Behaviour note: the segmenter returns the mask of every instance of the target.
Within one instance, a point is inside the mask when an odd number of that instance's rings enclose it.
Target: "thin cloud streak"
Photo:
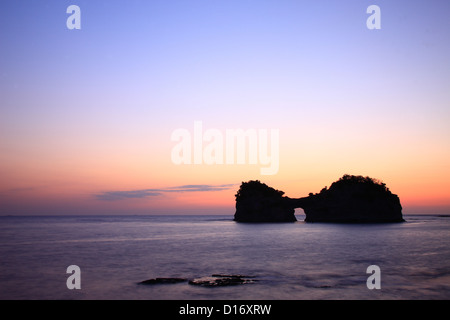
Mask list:
[[[127,199],[140,199],[150,197],[155,197],[163,195],[165,193],[174,193],[197,192],[203,192],[220,191],[227,190],[231,188],[237,184],[224,184],[222,185],[186,185],[156,189],[144,189],[140,190],[120,191],[108,191],[95,195],[96,198],[100,200],[111,201]]]

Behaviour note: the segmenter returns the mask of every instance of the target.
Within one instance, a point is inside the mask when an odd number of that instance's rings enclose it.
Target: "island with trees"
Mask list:
[[[307,197],[297,198],[291,198],[284,196],[284,192],[273,188],[257,180],[243,182],[236,194],[236,209],[234,220],[238,222],[296,222],[295,209],[300,208],[304,210],[306,222],[352,222],[356,223],[403,222],[402,209],[399,197],[388,189],[385,183],[373,178],[346,174],[337,181],[332,183],[329,188],[325,187],[318,193],[310,193]]]

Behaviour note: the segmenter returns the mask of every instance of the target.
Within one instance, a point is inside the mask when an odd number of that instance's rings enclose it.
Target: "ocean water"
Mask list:
[[[127,299],[131,300],[182,299],[241,299],[298,300],[321,299],[450,299],[450,216],[405,216],[407,222],[396,224],[349,224],[305,223],[300,215],[297,223],[265,224],[248,224],[232,222],[232,216],[94,216],[0,217],[0,299]],[[214,274],[236,274],[254,277],[255,282],[236,286],[204,287],[191,285],[187,282],[155,285],[138,285],[140,281],[160,277],[178,277],[190,279],[208,276]],[[81,289],[68,290],[66,283],[70,274],[65,272],[70,265],[79,265]],[[381,289],[369,290],[366,283],[371,274],[365,273],[370,265],[379,265]]]

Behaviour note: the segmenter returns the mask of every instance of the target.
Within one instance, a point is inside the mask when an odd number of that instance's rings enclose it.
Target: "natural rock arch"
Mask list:
[[[330,188],[325,187],[317,194],[310,193],[308,197],[298,198],[291,198],[284,196],[284,192],[270,187],[257,180],[242,183],[236,195],[236,212],[233,220],[240,222],[290,222],[297,221],[295,214],[295,208],[302,208],[306,214],[305,222],[356,222],[360,223],[373,222],[403,222],[402,207],[398,196],[392,193],[381,181],[368,177],[349,175],[345,175],[337,181],[331,184]]]

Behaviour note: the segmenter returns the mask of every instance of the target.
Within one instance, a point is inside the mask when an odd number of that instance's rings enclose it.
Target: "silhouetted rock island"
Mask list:
[[[308,197],[294,199],[285,196],[283,191],[276,190],[257,180],[242,183],[236,195],[236,212],[233,220],[240,222],[292,222],[297,220],[294,214],[296,208],[302,208],[306,216],[305,222],[349,222],[364,223],[387,222],[403,222],[402,207],[398,196],[392,193],[381,181],[369,177],[345,175],[337,181],[331,184],[330,188],[325,187],[317,194],[310,193]]]

